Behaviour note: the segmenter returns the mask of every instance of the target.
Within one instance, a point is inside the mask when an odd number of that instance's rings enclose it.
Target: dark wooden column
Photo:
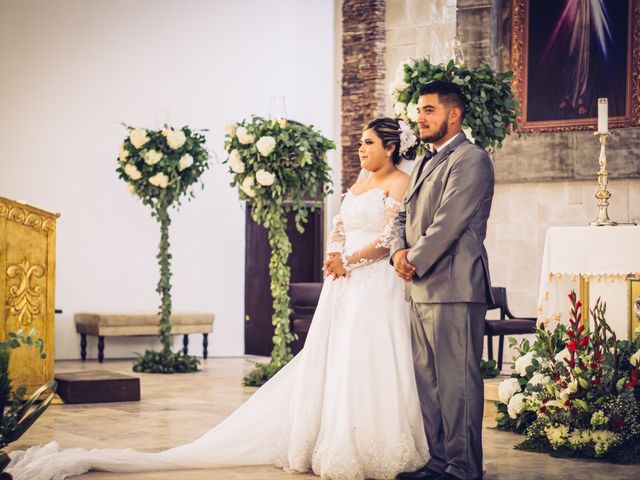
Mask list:
[[[343,57],[342,80],[342,130],[341,134],[342,146],[342,190],[344,191],[354,183],[360,171],[360,166],[357,151],[362,128],[370,120],[383,114],[385,110],[385,91],[384,87],[385,71],[385,0],[343,0],[343,25],[342,45]]]
[[[245,354],[270,355],[273,347],[272,338],[275,330],[271,322],[273,312],[270,288],[269,263],[271,252],[268,242],[267,230],[255,223],[251,217],[250,207],[246,206],[245,297]],[[292,251],[288,263],[291,268],[291,282],[322,282],[323,232],[323,213],[321,209],[310,213],[308,221],[302,234],[297,231],[293,214],[288,215],[287,233],[292,245]]]

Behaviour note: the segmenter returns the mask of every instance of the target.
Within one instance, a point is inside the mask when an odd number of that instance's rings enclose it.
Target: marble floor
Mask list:
[[[95,361],[56,361],[56,373],[98,369],[139,376],[141,380],[142,401],[138,402],[51,406],[39,421],[17,442],[11,445],[11,449],[23,449],[35,444],[45,443],[55,439],[64,447],[129,447],[144,450],[159,450],[185,443],[198,437],[219,422],[252,394],[254,389],[241,386],[241,379],[252,367],[257,358],[253,357],[211,358],[204,362],[202,371],[194,374],[169,375],[137,374],[131,372],[131,360],[114,360],[99,364]],[[483,432],[486,466],[485,480],[588,479],[640,479],[640,465],[613,465],[597,461],[557,459],[545,455],[514,450],[513,445],[521,440],[521,436],[493,429],[491,418],[485,418],[485,427]],[[310,474],[294,476],[270,466],[127,474],[94,472],[74,478],[89,480],[109,479],[122,480],[164,480],[173,479],[196,480],[292,480],[318,478]],[[498,379],[487,383],[487,393],[490,397],[496,390]]]

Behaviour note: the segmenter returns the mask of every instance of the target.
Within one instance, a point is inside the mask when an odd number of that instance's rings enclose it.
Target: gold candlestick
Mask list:
[[[600,147],[598,181],[599,188],[595,195],[598,207],[598,216],[596,220],[590,223],[591,226],[610,226],[617,225],[617,223],[609,218],[607,209],[609,204],[608,200],[611,196],[607,189],[608,181],[608,173],[606,169],[606,156],[605,147],[607,139],[610,134],[609,132],[599,132],[601,131],[593,133],[599,137]]]

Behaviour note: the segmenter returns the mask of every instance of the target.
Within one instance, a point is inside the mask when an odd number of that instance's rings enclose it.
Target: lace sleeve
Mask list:
[[[326,254],[335,253],[342,254],[344,249],[345,234],[344,233],[344,227],[341,215],[337,214],[333,220],[333,228],[329,237],[326,250]]]
[[[348,272],[359,267],[373,263],[388,256],[389,254],[392,237],[392,228],[393,222],[402,204],[391,197],[385,197],[385,214],[384,227],[382,233],[377,239],[342,260]]]

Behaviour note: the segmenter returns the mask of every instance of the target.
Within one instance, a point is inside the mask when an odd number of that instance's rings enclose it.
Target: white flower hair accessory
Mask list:
[[[400,155],[403,156],[406,154],[409,149],[415,146],[417,142],[417,138],[409,125],[402,120],[397,121],[399,125],[400,147]]]

